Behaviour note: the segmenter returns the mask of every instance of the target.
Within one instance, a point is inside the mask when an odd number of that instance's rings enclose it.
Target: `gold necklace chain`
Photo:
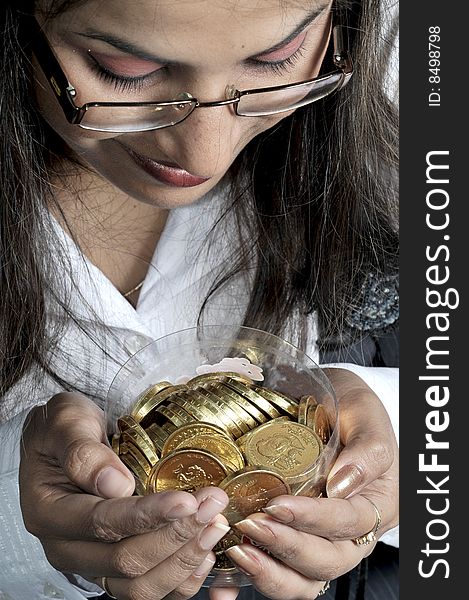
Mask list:
[[[126,298],[129,296],[133,293],[137,291],[143,286],[144,280],[143,280],[139,283],[133,288],[125,293],[121,294],[124,295],[122,296]]]

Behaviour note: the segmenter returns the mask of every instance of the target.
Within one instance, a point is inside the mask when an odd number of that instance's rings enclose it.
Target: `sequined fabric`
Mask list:
[[[365,332],[386,328],[395,323],[399,317],[399,284],[398,277],[386,276],[380,276],[371,272],[366,278],[357,297],[356,303],[352,306],[349,314],[347,317],[347,322],[350,327]]]

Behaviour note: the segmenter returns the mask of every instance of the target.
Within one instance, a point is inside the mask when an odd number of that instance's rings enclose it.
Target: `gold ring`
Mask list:
[[[357,545],[366,545],[376,541],[376,533],[379,528],[382,521],[381,515],[379,510],[375,504],[375,503],[365,496],[361,496],[370,502],[374,509],[376,518],[374,526],[371,531],[361,536],[351,539]]]
[[[100,586],[109,597],[115,600],[117,600],[115,596],[113,596],[109,590],[107,583],[107,579],[109,579],[105,576],[103,576],[102,578],[101,576],[101,581]]]
[[[318,597],[324,595],[330,587],[330,581],[326,581],[324,584],[323,588],[319,591],[317,595]]]

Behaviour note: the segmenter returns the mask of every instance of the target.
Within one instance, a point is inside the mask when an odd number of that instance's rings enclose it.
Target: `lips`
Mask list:
[[[163,161],[157,161],[141,155],[130,149],[125,147],[126,150],[135,162],[147,173],[159,182],[172,187],[192,187],[200,185],[206,182],[210,178],[204,178],[193,175],[185,170],[176,165]]]

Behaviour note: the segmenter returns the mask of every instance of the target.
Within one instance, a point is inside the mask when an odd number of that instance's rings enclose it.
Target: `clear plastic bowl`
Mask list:
[[[138,398],[156,383],[167,382],[173,385],[181,385],[207,371],[236,371],[243,377],[254,378],[254,385],[261,389],[270,390],[302,403],[303,424],[305,415],[305,397],[313,397],[326,417],[329,430],[318,457],[313,460],[301,478],[289,478],[290,493],[314,497],[324,494],[327,475],[339,451],[338,406],[334,391],[327,377],[317,364],[298,348],[272,334],[251,328],[215,325],[187,329],[166,336],[151,343],[139,351],[122,366],[111,384],[105,403],[105,412],[109,436],[119,432],[118,418],[130,414]],[[287,493],[284,483],[274,484],[272,475],[267,475],[266,485],[255,494],[249,495],[249,486],[240,484],[244,490],[231,501],[224,513],[231,525],[266,505],[272,498]],[[270,462],[269,471],[274,471],[296,456],[295,445],[288,436],[288,422],[285,418],[285,425],[281,424],[281,435],[275,435],[272,445],[261,439],[260,430],[256,434],[259,442],[255,449],[261,449],[269,462],[275,454],[275,463]],[[225,555],[219,553],[219,559],[203,585],[221,587],[250,585],[249,578],[234,567]],[[239,541],[247,541],[231,530],[217,547],[218,551]],[[298,423],[297,419],[290,415],[291,421]],[[295,425],[291,430],[302,431]]]

